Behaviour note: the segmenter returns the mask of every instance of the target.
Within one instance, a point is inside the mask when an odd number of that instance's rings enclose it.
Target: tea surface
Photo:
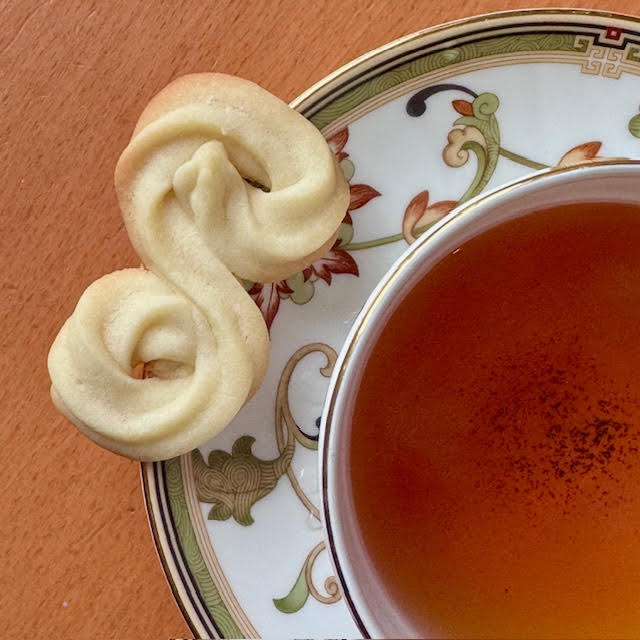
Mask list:
[[[536,212],[486,231],[442,260],[401,303],[377,342],[366,365],[353,416],[350,462],[354,503],[365,549],[389,592],[425,636],[477,638],[640,637],[640,209],[628,204],[573,205]]]

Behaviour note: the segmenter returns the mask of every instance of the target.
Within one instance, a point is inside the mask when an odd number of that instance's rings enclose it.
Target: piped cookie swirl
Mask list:
[[[142,460],[163,459],[184,453],[219,433],[259,387],[267,370],[269,334],[259,311],[236,277],[265,282],[280,280],[306,267],[331,247],[349,201],[348,186],[323,137],[309,122],[270,93],[245,80],[218,74],[184,76],[168,86],[149,103],[118,163],[115,177],[116,189],[129,237],[146,268],[117,271],[96,281],[86,291],[50,349],[49,362],[53,399],[61,411],[98,444],[124,455]],[[147,375],[137,377],[135,370],[142,365]]]

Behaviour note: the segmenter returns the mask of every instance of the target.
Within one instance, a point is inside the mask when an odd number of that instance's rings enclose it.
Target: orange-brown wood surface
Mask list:
[[[250,78],[287,101],[333,70],[370,49],[416,30],[474,14],[511,8],[553,6],[547,2],[488,0],[361,1],[270,0],[198,2],[51,0],[0,0],[0,166],[3,172],[0,193],[0,421],[0,635],[35,638],[163,638],[191,636],[165,580],[148,527],[140,485],[139,464],[98,449],[56,412],[50,402],[46,357],[52,339],[88,284],[108,271],[139,264],[127,240],[112,184],[114,165],[148,99],[174,77],[191,71],[216,70]],[[628,0],[590,0],[591,8],[640,14],[640,6]],[[566,1],[562,5],[580,7],[585,4]]]

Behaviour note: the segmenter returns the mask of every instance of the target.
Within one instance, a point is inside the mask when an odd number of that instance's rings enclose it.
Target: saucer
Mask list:
[[[308,90],[292,104],[324,133],[351,184],[351,202],[336,245],[325,257],[302,272],[276,284],[244,283],[271,327],[271,362],[263,386],[222,435],[190,454],[163,462],[142,464],[144,492],[155,544],[175,597],[195,637],[360,637],[343,600],[323,542],[317,467],[320,418],[333,366],[355,317],[386,271],[412,240],[458,205],[481,193],[536,170],[607,158],[640,157],[640,118],[636,77],[640,75],[640,21],[633,18],[588,11],[540,10],[496,14],[460,21],[408,36],[361,57]]]

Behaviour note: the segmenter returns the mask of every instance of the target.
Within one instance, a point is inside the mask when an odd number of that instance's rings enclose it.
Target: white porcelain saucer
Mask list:
[[[317,448],[320,417],[335,357],[362,305],[393,261],[406,249],[407,241],[447,213],[456,203],[537,169],[603,157],[640,157],[640,20],[596,12],[544,10],[497,14],[461,21],[412,35],[367,54],[307,91],[293,105],[326,134],[351,184],[351,204],[335,249],[311,268],[275,285],[245,284],[271,325],[272,353],[266,383],[225,432],[192,454],[142,467],[143,485],[156,546],[178,603],[196,637],[358,637],[359,633],[343,603],[325,551],[318,507]]]

